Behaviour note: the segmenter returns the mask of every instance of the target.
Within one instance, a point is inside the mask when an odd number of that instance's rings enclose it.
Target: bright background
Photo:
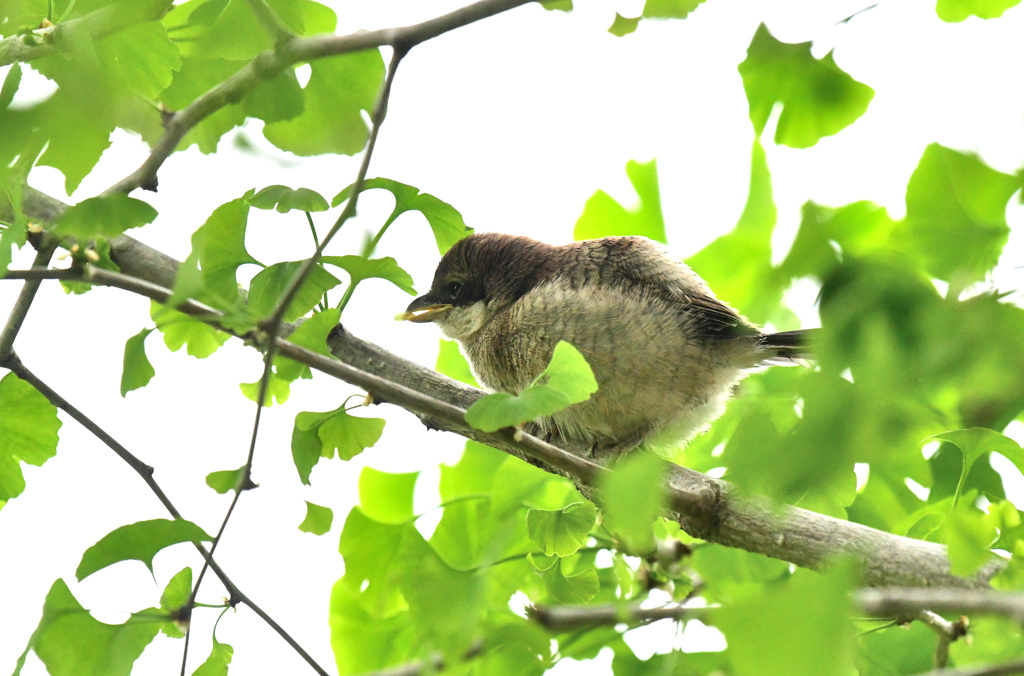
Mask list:
[[[905,186],[927,143],[978,152],[995,169],[1015,173],[1024,159],[1024,90],[1019,83],[1024,10],[1015,7],[1000,20],[944,24],[929,3],[884,2],[842,23],[869,2],[767,2],[711,0],[684,21],[646,22],[624,39],[606,33],[616,11],[635,16],[642,3],[589,0],[567,15],[527,6],[440,37],[414,49],[401,65],[369,175],[397,179],[448,201],[478,230],[527,234],[553,243],[566,242],[587,198],[600,187],[627,205],[636,201],[623,170],[627,160],[658,158],[662,201],[671,244],[678,255],[689,256],[735,224],[746,198],[752,130],[737,67],[760,21],[784,42],[813,41],[816,57],[832,51],[839,66],[876,91],[867,113],[850,128],[803,151],[766,145],[779,212],[775,254],[782,259],[799,223],[799,206],[807,199],[834,206],[867,198],[902,216]],[[119,397],[123,342],[150,323],[147,301],[116,290],[97,289],[82,297],[67,297],[56,284],[46,284],[15,347],[26,365],[157,470],[155,476],[185,516],[214,533],[230,500],[204,486],[206,473],[241,466],[246,454],[254,408],[236,386],[260,378],[261,356],[233,340],[205,362],[167,351],[154,333],[146,346],[158,374],[147,388]],[[364,463],[388,471],[423,471],[430,486],[440,463],[456,461],[462,445],[458,437],[425,432],[413,416],[386,406],[364,413],[389,419],[381,442],[351,462],[324,461],[314,470],[311,489],[300,486],[288,449],[294,415],[301,410],[330,411],[355,389],[320,376],[294,385],[289,403],[266,411],[253,473],[261,489],[244,494],[216,556],[236,583],[289,631],[323,665],[333,670],[327,624],[328,590],[344,569],[336,543]],[[58,454],[42,468],[24,467],[28,489],[0,512],[0,671],[11,669],[39,618],[45,594],[56,577],[64,577],[79,600],[105,622],[123,621],[127,612],[156,604],[170,575],[199,559],[187,545],[157,555],[154,581],[137,561],[118,564],[74,584],[74,571],[85,549],[118,525],[167,516],[137,475],[76,424],[65,419]],[[160,172],[160,193],[134,193],[160,210],[156,223],[130,234],[179,259],[189,254],[189,236],[217,206],[252,189],[274,184],[313,188],[329,199],[356,176],[358,157],[292,157],[262,141],[257,121],[224,137],[217,156],[203,156],[194,148],[172,156]],[[392,322],[410,298],[386,282],[374,279],[362,286],[345,312],[345,327],[405,357],[432,366],[438,349],[435,329]],[[305,663],[248,609],[223,619],[217,637],[235,647],[234,673],[308,673]],[[438,0],[325,1],[339,12],[339,33],[415,23],[465,4]],[[139,165],[148,150],[136,137],[118,131],[112,147],[74,196],[63,195],[61,174],[44,167],[31,175],[32,186],[72,202],[97,194]],[[303,215],[251,211],[248,250],[264,262],[305,258],[312,249]],[[385,235],[378,254],[394,256],[424,290],[439,258],[429,230],[418,214],[407,214]],[[330,247],[334,253],[350,253],[391,211],[391,196],[375,190],[360,197],[360,214]],[[990,286],[1009,291],[1024,288],[1024,228],[1016,201],[1010,211],[1011,241]],[[160,636],[137,663],[137,674],[177,674],[182,644]],[[334,508],[332,532],[320,537],[298,532],[307,500]],[[664,623],[633,632],[640,656],[672,647],[674,624]],[[209,654],[209,626],[217,611],[196,610],[189,673]],[[814,285],[799,284],[790,295],[806,325],[815,325]],[[608,673],[610,654],[585,667],[562,664],[558,673]],[[683,638],[687,648],[714,649],[719,641],[712,631]],[[7,311],[19,285],[0,283],[0,314]],[[198,600],[217,603],[222,591],[210,575]],[[426,488],[417,494],[417,511],[427,511],[439,498]],[[33,655],[24,674],[45,673]],[[47,81],[36,75],[38,97],[47,95]],[[243,283],[258,270],[249,265],[239,271]],[[326,228],[333,216],[319,213],[316,221]],[[1024,441],[1024,424],[1007,432]],[[30,264],[29,251],[14,266]]]

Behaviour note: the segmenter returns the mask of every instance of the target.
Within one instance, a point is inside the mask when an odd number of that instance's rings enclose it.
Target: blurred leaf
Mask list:
[[[965,501],[958,504],[949,515],[946,521],[944,533],[950,562],[950,570],[952,574],[964,577],[972,577],[981,565],[992,559],[993,555],[989,549],[996,540],[998,533],[996,528],[984,514],[969,505]]]
[[[595,506],[588,502],[576,502],[556,511],[530,509],[527,513],[526,522],[530,539],[548,556],[555,555],[562,557],[570,556],[586,543],[587,538],[597,519],[597,511]]]
[[[389,190],[395,199],[395,206],[389,218],[389,223],[406,211],[419,211],[426,219],[434,235],[439,251],[443,255],[456,242],[472,233],[472,229],[466,226],[462,216],[454,207],[430,194],[421,192],[415,187],[386,178],[378,177],[364,181],[362,190],[382,189]],[[337,206],[348,199],[352,186],[350,185],[336,195],[332,201],[332,206]]]
[[[976,16],[982,19],[990,19],[999,18],[1007,10],[1019,4],[1020,0],[938,0],[936,7],[937,14],[941,20],[952,23],[962,22],[971,16]]]
[[[590,568],[567,576],[564,572],[562,560],[558,559],[557,563],[543,573],[543,577],[548,594],[555,600],[561,603],[584,603],[592,599],[598,593],[600,585],[596,571]]]
[[[173,73],[181,67],[177,45],[169,39],[165,27],[156,21],[151,21],[136,24],[106,37],[97,43],[96,48],[99,59],[118,82],[130,88],[143,97],[154,99],[171,84]]]
[[[141,226],[151,222],[157,217],[157,211],[147,203],[123,194],[113,194],[108,196],[89,198],[68,208],[62,215],[53,229],[53,233],[59,237],[72,237],[84,243],[97,237],[114,238],[129,229]]]
[[[333,513],[330,508],[317,505],[305,500],[307,509],[306,515],[303,521],[299,526],[299,530],[305,532],[317,535],[322,535],[326,533],[330,530],[333,519]]]
[[[331,633],[331,646],[334,653],[339,676],[351,676],[396,665],[408,660],[411,656],[414,645],[421,644],[415,639],[408,612],[381,618],[375,617],[361,604],[359,590],[351,588],[346,582],[347,575],[334,585],[331,596],[329,622]]]
[[[282,214],[292,210],[311,212],[325,211],[329,209],[327,201],[318,192],[305,188],[292,189],[282,185],[272,185],[257,191],[248,201],[250,206],[266,210],[275,209]]]
[[[396,260],[390,257],[385,257],[377,259],[368,259],[361,256],[351,255],[343,256],[322,256],[321,261],[325,264],[334,265],[343,268],[351,277],[351,283],[355,284],[369,278],[380,278],[391,282],[410,295],[415,295],[412,277],[404,270],[398,266]]]
[[[242,479],[245,475],[245,465],[237,469],[217,471],[208,474],[206,478],[206,484],[219,494],[225,494],[230,491],[237,490]]]
[[[0,509],[9,500],[21,494],[26,486],[19,463],[24,462],[38,467],[55,455],[61,423],[57,417],[56,408],[36,389],[12,373],[7,373],[0,381]]]
[[[870,202],[860,201],[832,209],[809,201],[803,205],[800,227],[790,250],[780,268],[789,277],[815,276],[823,279],[844,257],[861,257],[873,252],[892,246],[890,239],[896,224],[889,216],[885,208]]]
[[[347,517],[340,536],[339,551],[345,562],[345,574],[339,582],[359,595],[359,603],[373,618],[387,618],[406,606],[397,588],[390,581],[405,530],[411,526],[407,524],[395,525],[381,523],[368,517],[360,507],[354,507]]]
[[[442,338],[439,343],[439,352],[435,368],[437,372],[476,388],[480,387],[472,373],[468,362],[459,350],[457,341],[446,340]]]
[[[409,614],[417,634],[424,640],[438,647],[446,658],[453,659],[462,656],[478,636],[478,623],[484,611],[484,587],[482,578],[476,573],[458,571],[443,562],[414,528],[404,530],[402,544],[396,561],[395,581],[409,605]]]
[[[150,313],[151,317],[162,334],[166,346],[173,352],[179,350],[183,345],[187,346],[187,353],[191,356],[202,359],[211,355],[230,338],[229,334],[220,331],[196,319],[153,301]]]
[[[112,531],[86,550],[76,571],[76,577],[80,581],[97,571],[115,563],[126,560],[140,560],[152,572],[152,563],[156,554],[163,549],[172,545],[184,542],[212,541],[212,537],[195,524],[184,520],[154,519],[138,522],[120,527]]]
[[[922,256],[931,275],[952,283],[957,291],[982,278],[997,262],[1009,235],[1005,212],[1010,198],[1021,187],[1018,178],[989,168],[976,155],[961,153],[932,143],[925,151],[907,186],[907,214],[903,224],[908,249]]]
[[[804,570],[798,570],[786,584],[761,590],[759,594],[723,608],[716,616],[716,625],[724,633],[729,646],[730,660],[738,676],[791,676],[795,674],[805,674],[846,676],[850,671],[852,660],[849,592],[852,580],[841,570],[824,575]],[[765,631],[765,627],[773,627],[772,631]]]
[[[750,117],[759,138],[776,103],[783,105],[774,137],[777,144],[798,148],[811,147],[824,137],[835,134],[851,124],[865,112],[874,94],[871,88],[855,80],[837,66],[831,52],[820,60],[811,56],[811,42],[790,44],[777,41],[761,23],[749,47],[746,59],[739,67],[750,108]]]
[[[646,0],[643,13],[644,18],[668,19],[677,18],[685,18],[704,2],[704,0]]]
[[[271,315],[282,298],[285,290],[304,263],[304,261],[274,263],[260,271],[251,281],[248,298],[249,307],[254,314],[262,317]],[[315,264],[283,316],[284,321],[293,322],[314,309],[321,300],[325,292],[338,285],[340,281],[324,269],[322,265]]]
[[[627,162],[626,173],[637,194],[639,203],[635,209],[628,209],[618,203],[606,192],[599,190],[587,200],[583,212],[575,224],[573,235],[574,239],[581,240],[617,235],[638,235],[647,237],[663,243],[667,242],[658,181],[656,159],[644,164],[633,160]]]
[[[597,391],[597,384],[592,371],[584,358],[575,347],[564,341],[559,341],[555,348],[549,366],[537,377],[536,382],[518,395],[503,393],[490,394],[476,401],[467,411],[466,419],[469,424],[486,432],[492,432],[505,427],[512,427],[542,416],[548,416],[571,405],[588,399],[592,393]]]
[[[212,642],[212,647],[210,656],[196,669],[192,676],[227,676],[229,666],[233,656],[233,647],[228,644],[219,642],[214,635]]]
[[[146,386],[155,374],[155,370],[149,361],[145,351],[145,340],[153,329],[144,329],[128,340],[125,345],[123,361],[123,369],[120,388],[121,396],[125,397],[128,392]]]
[[[545,9],[551,11],[559,11],[568,12],[573,9],[573,0],[540,0],[539,4]]]
[[[19,674],[29,649],[33,649],[51,676],[80,676],[84,674],[101,674],[105,676],[129,676],[134,663],[167,622],[153,621],[163,613],[155,609],[144,610],[134,614],[123,624],[113,625],[98,621],[78,603],[63,580],[57,579],[50,588],[43,607],[43,615],[31,638],[24,654],[19,658],[14,674]]]
[[[264,128],[264,136],[278,148],[304,156],[332,153],[351,155],[361,151],[368,137],[368,130],[362,112],[372,110],[384,77],[384,64],[378,49],[369,50],[311,61],[311,78],[304,89],[305,107],[302,113],[291,120],[269,123]]]
[[[599,495],[605,519],[604,525],[614,534],[622,540],[627,552],[637,554],[650,552],[654,545],[652,522],[662,514],[666,503],[664,484],[666,465],[661,457],[652,452],[636,451],[617,462],[611,471],[601,481]]]
[[[370,467],[364,467],[359,478],[359,491],[360,505],[368,517],[386,524],[402,524],[411,521],[413,517],[413,491],[419,472],[399,474],[386,473]]]
[[[708,284],[720,298],[733,305],[754,322],[764,323],[778,306],[788,280],[772,263],[771,241],[777,218],[777,212],[772,193],[771,177],[764,150],[759,141],[755,139],[752,151],[750,182],[747,202],[736,226],[731,232],[718,238],[686,261]]]
[[[608,28],[608,32],[618,37],[623,37],[636,31],[638,27],[641,17],[627,18],[617,12],[612,25]]]
[[[490,494],[497,472],[509,458],[507,454],[475,441],[467,440],[462,456],[455,465],[441,464],[440,469],[439,493],[442,501],[448,502],[469,496]]]

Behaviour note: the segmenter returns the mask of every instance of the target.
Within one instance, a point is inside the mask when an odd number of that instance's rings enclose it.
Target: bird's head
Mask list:
[[[459,241],[444,255],[437,268],[430,290],[412,302],[404,313],[399,314],[396,318],[417,323],[435,322],[447,337],[458,340],[469,339],[483,327],[496,313],[528,292],[547,273],[553,247],[528,238],[492,233],[471,235]]]

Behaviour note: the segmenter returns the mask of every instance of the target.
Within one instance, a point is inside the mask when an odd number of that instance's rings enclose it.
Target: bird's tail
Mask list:
[[[793,360],[798,359],[812,359],[815,354],[814,345],[819,329],[803,329],[762,335],[758,342],[772,355],[768,360],[785,359]]]

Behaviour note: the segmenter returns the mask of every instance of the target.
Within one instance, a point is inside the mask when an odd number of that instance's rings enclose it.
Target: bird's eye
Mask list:
[[[461,282],[453,281],[448,283],[447,289],[450,296],[453,300],[457,298],[462,291],[464,286]]]

